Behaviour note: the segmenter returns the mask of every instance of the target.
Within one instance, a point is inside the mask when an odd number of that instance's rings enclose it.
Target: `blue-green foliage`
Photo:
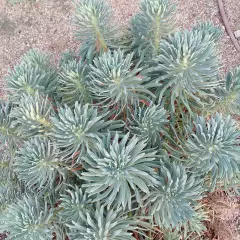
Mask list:
[[[70,50],[63,55],[58,66],[52,65],[50,57],[35,50],[26,53],[19,64],[10,72],[7,78],[8,101],[0,100],[0,231],[9,233],[9,239],[20,240],[49,240],[54,239],[67,240],[116,240],[151,239],[156,231],[161,231],[165,239],[189,239],[189,236],[200,237],[205,228],[203,222],[208,218],[200,200],[209,191],[231,184],[239,184],[240,158],[240,133],[238,125],[229,114],[239,114],[240,86],[240,72],[239,68],[228,73],[225,79],[219,73],[219,64],[217,45],[222,31],[209,22],[201,23],[189,30],[179,31],[173,35],[174,6],[167,0],[143,0],[139,12],[132,18],[130,28],[122,34],[112,23],[111,9],[104,0],[76,0],[76,15],[77,35],[82,44],[79,53]]]

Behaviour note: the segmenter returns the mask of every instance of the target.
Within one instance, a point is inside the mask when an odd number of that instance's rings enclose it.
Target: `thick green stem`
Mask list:
[[[153,38],[154,46],[155,50],[154,55],[157,55],[159,50],[160,38],[160,16],[157,16],[155,21],[155,25],[153,33],[154,34]]]
[[[105,51],[109,50],[108,49],[107,45],[102,33],[101,33],[98,21],[99,20],[95,17],[94,16],[92,21],[93,27],[96,33],[96,45],[97,49],[100,49],[98,50],[103,49]]]

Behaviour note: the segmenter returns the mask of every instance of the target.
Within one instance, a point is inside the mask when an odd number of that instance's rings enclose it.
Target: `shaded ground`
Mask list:
[[[240,240],[240,196],[229,196],[223,191],[220,190],[213,193],[208,194],[208,196],[202,200],[203,204],[206,205],[207,210],[209,214],[209,221],[205,224],[207,228],[207,232],[204,233],[204,236],[211,240]]]
[[[37,48],[42,50],[51,52],[55,57],[59,57],[60,53],[68,49],[78,49],[79,43],[73,37],[74,28],[71,23],[74,9],[71,0],[39,0],[36,2],[33,0],[18,0],[20,3],[14,5],[9,3],[10,0],[0,0],[0,83],[3,84],[3,80],[9,67],[10,69],[26,51],[32,48]],[[234,229],[238,227],[240,219],[240,200],[232,199],[222,195],[216,195],[217,193],[210,196],[206,201],[213,216],[217,216],[217,218],[212,217],[212,221],[209,226],[209,239],[240,239],[232,233]],[[177,24],[177,28],[188,28],[199,21],[206,20],[211,20],[216,24],[222,25],[217,6],[217,0],[172,0],[178,6],[175,18]],[[230,39],[225,33],[221,41],[219,50],[221,55],[222,66],[224,71],[240,65],[240,53],[236,51]],[[130,18],[138,9],[138,4],[139,0],[106,0],[114,7],[116,21],[126,26]],[[226,12],[233,31],[240,30],[240,0],[224,0]],[[227,213],[222,210],[229,210]],[[211,236],[210,231],[214,231]]]

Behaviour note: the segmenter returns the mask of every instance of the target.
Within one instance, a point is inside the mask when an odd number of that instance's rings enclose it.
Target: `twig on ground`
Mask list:
[[[218,0],[218,5],[221,17],[222,17],[223,23],[227,32],[227,33],[231,39],[233,43],[233,44],[238,51],[240,52],[240,46],[238,42],[238,41],[233,34],[232,29],[230,27],[226,14],[224,9],[223,2],[222,0]]]
[[[226,14],[224,9],[223,2],[222,0],[218,0],[218,5],[220,13],[221,16],[226,30],[234,45],[238,52],[239,51],[240,53],[240,46],[237,39],[235,37],[230,27]]]

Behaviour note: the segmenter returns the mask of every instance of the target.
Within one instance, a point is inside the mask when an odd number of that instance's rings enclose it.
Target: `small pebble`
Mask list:
[[[236,38],[240,38],[240,30],[238,30],[234,32],[234,34]]]

